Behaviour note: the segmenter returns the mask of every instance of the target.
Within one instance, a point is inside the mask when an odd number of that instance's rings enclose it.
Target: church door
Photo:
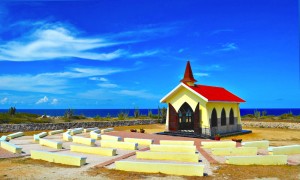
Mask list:
[[[192,109],[189,105],[189,104],[185,102],[180,108],[178,112],[178,120],[179,130],[194,130],[194,114]]]

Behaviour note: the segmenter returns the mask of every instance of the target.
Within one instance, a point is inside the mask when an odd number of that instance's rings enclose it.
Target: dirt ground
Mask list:
[[[116,179],[120,180],[125,179],[173,179],[177,180],[186,179],[260,179],[268,178],[273,179],[300,179],[300,166],[291,166],[287,165],[283,166],[237,166],[216,164],[212,165],[214,170],[214,175],[200,178],[195,177],[172,176],[161,174],[150,174],[130,172],[125,172],[116,170],[112,170],[104,168],[91,168],[86,171],[80,171],[80,168],[76,167],[66,166],[37,160],[33,160],[27,157],[20,158],[0,159],[0,179]],[[270,145],[274,146],[296,144],[300,144],[300,131],[295,130],[281,129],[253,128],[245,128],[253,131],[253,133],[244,135],[236,136],[233,138],[240,138],[244,141],[257,140],[261,140],[266,139],[270,140]],[[128,131],[131,129],[135,129],[139,130],[141,128],[145,129],[145,132],[150,134],[163,131],[165,126],[160,124],[153,125],[143,125],[124,127],[115,127],[115,131]],[[233,137],[228,137],[227,138],[223,138],[220,140],[229,140]]]

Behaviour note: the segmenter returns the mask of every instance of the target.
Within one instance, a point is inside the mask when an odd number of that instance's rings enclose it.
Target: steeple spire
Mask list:
[[[190,63],[188,60],[187,63],[183,79],[180,81],[187,84],[190,86],[193,86],[195,82],[196,82],[198,81],[194,79]]]

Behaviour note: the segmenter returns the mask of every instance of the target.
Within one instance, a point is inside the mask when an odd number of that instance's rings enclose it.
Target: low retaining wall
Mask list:
[[[296,123],[282,122],[260,122],[246,121],[242,121],[242,124],[243,128],[248,127],[266,128],[276,128],[293,129],[300,129],[300,123]]]
[[[0,124],[0,132],[4,133],[9,132],[28,131],[49,130],[69,129],[76,128],[88,128],[97,127],[101,128],[108,127],[122,126],[141,125],[152,124],[156,124],[160,122],[160,120],[126,120],[124,121],[112,121],[82,122],[76,122],[56,123],[42,123],[22,124]]]

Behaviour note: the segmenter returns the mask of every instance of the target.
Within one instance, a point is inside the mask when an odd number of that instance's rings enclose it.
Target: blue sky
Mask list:
[[[57,0],[43,1],[4,0],[0,2],[0,109],[12,106],[23,108],[154,108],[160,105],[159,100],[175,87],[182,78],[187,60],[190,60],[194,74],[199,84],[221,86],[234,93],[248,102],[241,104],[241,108],[300,108],[299,59],[299,25],[298,4],[296,0],[184,0],[167,0],[161,1],[139,0],[127,0],[113,1],[109,0],[61,1]]]

